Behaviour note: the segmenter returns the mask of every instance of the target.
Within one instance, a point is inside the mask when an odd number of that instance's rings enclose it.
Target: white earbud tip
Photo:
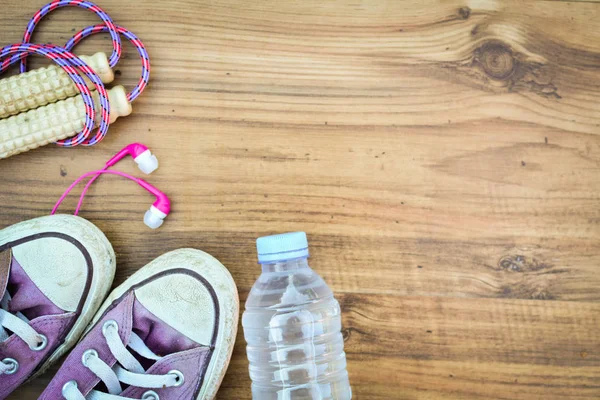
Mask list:
[[[147,210],[144,216],[144,222],[148,227],[152,229],[156,229],[158,228],[163,224],[164,220],[164,215],[159,215],[163,213],[158,213],[154,210],[154,207],[151,207],[151,209]]]
[[[157,169],[159,165],[158,160],[155,155],[154,155],[149,151],[151,150],[147,150],[142,153],[136,157],[134,159],[138,166],[141,171],[146,174],[150,174]]]

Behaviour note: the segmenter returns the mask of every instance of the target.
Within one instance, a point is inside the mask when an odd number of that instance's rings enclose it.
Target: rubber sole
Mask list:
[[[30,236],[46,233],[58,233],[72,237],[83,245],[91,257],[93,272],[92,280],[87,297],[80,314],[64,341],[28,379],[30,381],[44,372],[77,343],[101,304],[112,284],[116,266],[115,255],[112,246],[102,231],[90,222],[82,218],[71,215],[50,215],[22,222],[8,227],[0,231],[0,246]]]
[[[209,400],[215,397],[227,369],[232,354],[237,332],[239,313],[239,299],[236,285],[228,270],[216,259],[210,255],[202,251],[194,249],[180,249],[162,255],[140,269],[119,286],[112,291],[93,319],[88,330],[99,320],[111,304],[126,293],[129,289],[155,275],[168,270],[178,268],[185,268],[197,273],[206,279],[215,291],[218,299],[220,316],[218,333],[214,351],[206,372],[203,383],[196,400]]]

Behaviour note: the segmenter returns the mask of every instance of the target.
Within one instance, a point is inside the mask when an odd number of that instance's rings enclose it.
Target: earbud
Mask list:
[[[131,143],[120,151],[107,162],[102,170],[88,172],[80,177],[68,188],[55,205],[51,213],[54,214],[63,200],[74,187],[80,182],[87,177],[91,177],[82,192],[74,214],[77,215],[82,205],[83,199],[92,183],[102,174],[109,174],[118,175],[134,181],[156,197],[156,200],[144,216],[144,223],[152,229],[158,229],[163,223],[170,211],[170,201],[165,194],[145,181],[134,177],[123,172],[107,169],[113,166],[119,161],[128,155],[131,155],[141,171],[148,175],[158,168],[158,160],[150,151],[146,146],[140,143]]]
[[[162,192],[142,179],[137,179],[137,183],[155,196],[156,200],[145,214],[144,217],[144,223],[152,229],[156,229],[162,225],[170,210],[170,201],[166,195]]]
[[[132,143],[121,150],[106,163],[107,168],[112,166],[128,155],[131,155],[141,171],[146,174],[150,174],[158,168],[159,164],[157,159],[146,146],[140,143]]]

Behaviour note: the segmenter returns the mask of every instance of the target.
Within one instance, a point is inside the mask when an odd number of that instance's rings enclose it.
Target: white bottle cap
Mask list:
[[[259,263],[269,263],[280,262],[300,258],[305,258],[309,256],[307,237],[305,232],[292,232],[283,234],[261,237],[256,240]]]

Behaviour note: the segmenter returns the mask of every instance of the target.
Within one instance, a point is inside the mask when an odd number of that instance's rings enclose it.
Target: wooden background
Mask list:
[[[115,177],[102,179],[89,194],[82,215],[98,225],[112,241],[119,259],[115,285],[161,253],[181,247],[199,247],[220,259],[235,277],[243,301],[259,273],[253,240],[260,235],[303,229],[309,234],[313,266],[333,288],[342,306],[349,374],[356,399],[599,399],[600,390],[600,4],[590,1],[454,1],[280,0],[132,1],[104,0],[99,3],[117,22],[138,34],[149,48],[153,67],[150,87],[134,104],[134,114],[114,124],[106,140],[94,148],[63,149],[50,146],[0,161],[0,227],[48,213],[63,190],[79,175],[97,167],[127,143],[141,140],[158,155],[162,167],[148,179],[171,196],[175,209],[161,229],[152,232],[141,223],[152,198],[135,185]],[[80,9],[55,11],[40,27],[35,41],[62,43],[75,31],[97,20]],[[29,18],[45,1],[6,1],[0,10],[0,44],[18,42]],[[251,399],[244,344],[240,329],[232,361],[218,399]],[[118,82],[132,87],[140,69],[136,53],[126,45],[124,60],[117,66]],[[10,399],[34,399],[51,377],[53,370],[15,393]],[[81,53],[110,49],[107,35],[83,43]],[[128,173],[138,171],[130,160],[117,166]],[[72,198],[61,210],[70,212],[76,202]]]

